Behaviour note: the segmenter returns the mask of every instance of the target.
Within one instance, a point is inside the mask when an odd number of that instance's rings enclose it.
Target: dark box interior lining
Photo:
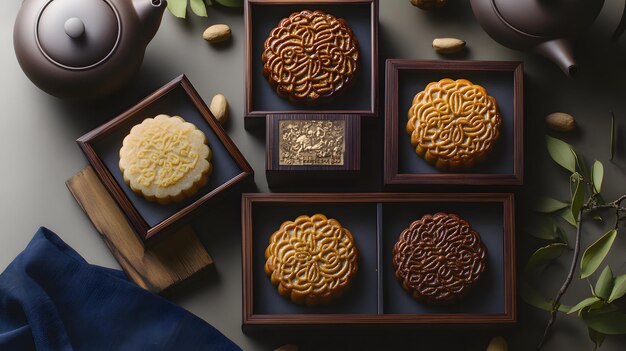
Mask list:
[[[343,111],[354,110],[370,111],[373,107],[372,92],[372,6],[368,3],[340,4],[268,4],[250,3],[250,10],[252,14],[250,28],[252,37],[251,54],[251,111],[312,111],[335,110]],[[316,104],[300,104],[292,103],[286,98],[279,96],[267,81],[263,74],[262,54],[265,40],[282,19],[287,17],[294,12],[298,12],[306,9],[313,10],[321,10],[340,18],[345,19],[352,30],[358,41],[361,54],[359,62],[360,66],[354,83],[338,96],[330,101]]]
[[[469,170],[462,172],[468,174],[514,174],[514,147],[515,143],[514,100],[514,71],[459,71],[408,69],[400,69],[398,73],[398,109],[397,113],[398,123],[398,174],[438,174],[451,173],[442,171],[427,162],[416,154],[410,142],[410,135],[406,132],[407,116],[414,96],[425,88],[431,82],[438,81],[445,78],[458,79],[466,79],[485,88],[488,94],[494,97],[497,101],[503,120],[500,137],[494,148],[484,161]]]
[[[424,202],[396,203],[385,202],[384,203],[320,203],[302,204],[280,203],[254,203],[252,213],[252,232],[253,315],[300,314],[443,314],[505,314],[504,247],[504,210],[502,202],[450,203],[433,204]],[[279,295],[264,271],[265,258],[264,253],[272,233],[279,228],[283,221],[292,220],[303,214],[312,215],[319,212],[330,218],[334,218],[353,233],[359,252],[359,272],[352,286],[344,296],[329,305],[311,308],[297,305]],[[462,301],[446,306],[431,306],[415,300],[403,290],[396,278],[391,263],[391,251],[400,233],[414,221],[429,213],[435,213],[440,211],[454,213],[469,221],[473,228],[479,232],[488,252],[488,267],[479,283]]]

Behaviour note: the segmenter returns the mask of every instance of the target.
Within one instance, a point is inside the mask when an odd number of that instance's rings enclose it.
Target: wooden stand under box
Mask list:
[[[126,217],[99,179],[91,166],[88,166],[66,181],[66,185],[80,206],[85,212],[119,264],[129,278],[139,286],[154,293],[163,293],[213,266],[213,261],[191,227],[184,227],[171,235],[164,237],[153,245],[146,247],[136,234]]]

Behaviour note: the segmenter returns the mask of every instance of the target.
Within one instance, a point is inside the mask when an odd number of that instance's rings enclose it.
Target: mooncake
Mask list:
[[[418,155],[442,170],[451,170],[455,171],[468,169],[484,159],[491,152],[499,137],[502,120],[495,97],[489,96],[484,88],[464,79],[455,80],[449,79],[443,79],[437,82],[432,82],[427,85],[426,89],[416,94],[408,113],[408,121],[406,128],[412,145]]]
[[[342,91],[354,80],[359,64],[359,50],[357,41],[346,21],[322,11],[315,11],[306,10],[293,13],[287,18],[282,19],[277,27],[273,29],[264,44],[264,51],[262,55],[263,73],[270,84],[279,95],[287,97],[294,102],[312,103],[329,99]]]
[[[406,229],[402,232],[393,248],[392,261],[396,277],[401,283],[403,288],[416,299],[431,304],[449,304],[465,296],[479,280],[486,267],[486,251],[479,234],[472,228],[468,222],[454,214],[437,213],[433,215],[428,214],[415,221]]]
[[[272,234],[265,252],[265,272],[270,278],[272,284],[277,287],[279,294],[290,299],[295,303],[311,306],[326,304],[340,297],[350,286],[352,281],[358,270],[358,252],[351,232],[334,219],[329,219],[321,214],[316,214],[310,217],[306,215],[300,216],[293,221],[285,221],[277,231]]]
[[[211,161],[212,153],[208,145],[205,134],[194,125],[177,116],[172,117],[162,114],[152,118],[147,118],[142,123],[135,125],[124,139],[120,152],[119,166],[125,181],[136,193],[140,194],[147,200],[165,204],[175,201],[181,201],[185,198],[194,195],[200,187],[207,183],[212,167]]]

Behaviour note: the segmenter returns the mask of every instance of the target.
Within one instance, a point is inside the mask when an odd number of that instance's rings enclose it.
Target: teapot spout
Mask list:
[[[572,77],[577,72],[577,66],[574,59],[571,42],[566,39],[556,39],[541,43],[533,49],[533,51],[547,58],[557,64],[568,77]]]
[[[146,42],[149,42],[156,34],[160,25],[163,14],[167,4],[166,0],[132,0],[132,3],[137,15],[140,19],[144,35],[146,38]]]

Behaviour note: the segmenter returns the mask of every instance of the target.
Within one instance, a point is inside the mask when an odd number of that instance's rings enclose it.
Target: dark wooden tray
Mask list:
[[[85,154],[89,162],[106,188],[124,212],[140,238],[145,241],[164,231],[171,231],[183,224],[199,207],[209,203],[246,180],[253,180],[253,170],[236,146],[212,114],[200,96],[185,76],[181,75],[153,93],[131,108],[114,119],[79,138],[77,142]],[[145,200],[142,196],[135,193],[127,186],[119,169],[119,152],[124,138],[133,126],[148,118],[162,113],[179,116],[194,124],[206,134],[213,155],[212,162],[214,167],[208,183],[199,190],[197,194],[180,202],[163,205]]]
[[[426,184],[495,185],[523,185],[523,64],[519,62],[495,61],[422,61],[393,59],[387,60],[386,67],[387,74],[386,87],[384,170],[384,185],[391,190]],[[491,96],[496,98],[503,120],[500,139],[495,148],[485,161],[468,171],[455,173],[441,171],[418,156],[410,142],[410,136],[406,133],[407,114],[414,96],[430,82],[439,80],[444,78],[466,79],[483,86]]]
[[[243,261],[243,331],[249,331],[261,326],[383,324],[489,324],[512,323],[516,321],[514,210],[514,195],[506,193],[439,193],[417,194],[400,193],[304,194],[244,194],[242,219],[243,237],[242,253]],[[439,211],[455,213],[468,220],[480,234],[488,252],[488,267],[482,280],[464,300],[448,306],[430,306],[416,301],[404,291],[395,276],[391,263],[391,250],[400,232],[414,220]],[[313,307],[299,306],[280,296],[264,272],[264,252],[271,234],[278,229],[283,221],[295,219],[299,215],[321,213],[337,220],[352,232],[359,252],[359,271],[349,291],[340,299],[327,306]]]
[[[270,114],[318,113],[327,114],[353,114],[372,117],[378,114],[378,0],[245,0],[244,12],[246,40],[245,41],[245,109],[246,127],[265,126],[263,118]],[[321,10],[345,19],[355,34],[359,43],[361,54],[361,68],[355,82],[344,94],[333,101],[315,105],[294,104],[279,96],[268,83],[262,73],[263,67],[261,59],[264,43],[271,30],[278,25],[281,19],[288,17],[291,13],[305,9]]]

